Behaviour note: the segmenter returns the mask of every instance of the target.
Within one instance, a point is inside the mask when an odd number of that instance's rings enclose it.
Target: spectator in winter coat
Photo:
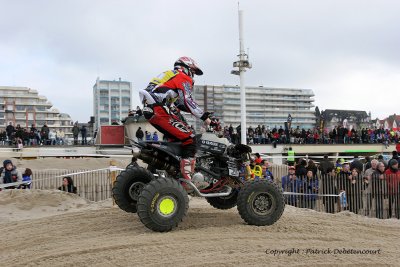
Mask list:
[[[308,162],[307,169],[306,167],[307,171],[311,171],[313,172],[313,176],[316,177],[318,169],[313,160],[310,159]]]
[[[66,144],[65,143],[65,134],[63,130],[60,130],[56,132],[56,136],[57,144],[62,145]]]
[[[78,139],[79,133],[80,131],[78,126],[77,123],[75,123],[72,129],[73,136],[74,140],[74,145],[78,145]]]
[[[396,159],[400,164],[400,158],[397,152],[398,151],[392,151],[392,159]]]
[[[7,159],[3,163],[3,169],[0,176],[0,184],[6,184],[10,183],[21,182],[22,180],[22,176],[21,174],[13,164],[12,161]],[[15,186],[11,186],[6,188],[11,189],[17,188]]]
[[[305,178],[305,177],[307,174],[307,168],[306,170],[307,163],[305,159],[300,159],[300,163],[296,166],[296,176],[301,179]]]
[[[22,181],[27,183],[21,185],[21,188],[24,189],[30,189],[31,187],[31,183],[32,179],[31,178],[32,174],[32,170],[30,168],[26,168],[24,173],[22,175]]]
[[[262,159],[259,153],[255,153],[255,163],[257,164],[261,164],[262,160]]]
[[[143,141],[144,134],[142,130],[141,131],[141,127],[140,126],[136,132],[136,137],[138,140],[139,141]]]
[[[57,136],[55,130],[53,129],[49,131],[49,135],[50,145],[56,145],[56,140]]]
[[[306,208],[313,209],[315,208],[319,186],[318,180],[314,175],[312,170],[308,170],[306,175],[306,179],[304,179],[304,183],[303,187],[304,189],[303,193],[308,194],[304,196],[305,201],[304,206]]]
[[[263,178],[273,182],[274,181],[274,177],[272,172],[269,169],[269,162],[266,160],[262,160],[261,163],[262,170],[262,174]]]
[[[385,167],[385,170],[387,168],[388,164],[385,160],[384,161],[383,155],[379,155],[378,157],[378,161],[383,163]]]
[[[325,174],[321,176],[322,188],[321,186],[322,192],[322,194],[327,195],[336,195],[338,194],[337,183],[336,172],[333,166],[327,169]],[[323,199],[323,203],[325,208],[325,212],[330,213],[334,213],[335,209],[335,205],[337,201],[337,197],[331,196],[324,196]]]
[[[41,129],[41,139],[43,140],[43,144],[46,145],[48,145],[49,132],[49,128],[45,123]]]
[[[363,165],[359,159],[359,157],[358,156],[354,156],[354,158],[351,164],[350,163],[350,168],[352,171],[355,167],[357,169],[358,173],[361,173],[363,170]]]
[[[13,139],[12,138],[13,133],[15,132],[15,128],[12,124],[12,123],[11,121],[7,127],[6,126],[6,131],[8,139],[9,140]]]
[[[151,133],[147,131],[145,131],[146,141],[151,141],[152,140]]]
[[[388,186],[389,204],[389,218],[394,217],[395,217],[400,220],[400,199],[398,196],[399,192],[400,180],[400,172],[398,169],[399,164],[397,160],[393,158],[389,161],[388,165],[388,169],[385,172],[385,178]]]
[[[74,185],[73,181],[71,177],[68,176],[63,178],[63,185],[58,188],[58,190],[65,191],[67,192],[76,194],[77,193],[77,189]]]
[[[137,118],[143,115],[143,113],[139,106],[137,106],[136,110],[135,115]]]
[[[368,156],[365,157],[365,162],[364,167],[365,165],[365,170],[372,168],[371,167],[371,158]]]
[[[158,141],[159,139],[157,132],[154,132],[153,135],[153,141]]]
[[[343,169],[343,165],[345,162],[343,158],[338,158],[340,159],[337,159],[335,166],[336,173],[339,174],[342,170]]]
[[[324,159],[321,161],[318,169],[321,171],[321,175],[325,175],[326,174],[329,172],[328,170],[334,169],[334,164],[328,159],[328,155],[324,155]]]
[[[372,176],[375,172],[376,173],[378,162],[379,164],[378,160],[375,160],[375,159],[371,161],[371,167],[364,172],[364,180],[366,180],[367,185],[372,178]]]
[[[81,144],[83,145],[87,145],[87,130],[85,125],[82,125],[82,126],[80,130],[82,138],[82,140]]]
[[[289,166],[287,175],[282,177],[281,179],[282,185],[282,190],[285,192],[299,193],[302,189],[302,185],[301,181],[295,174],[295,167],[293,166]],[[298,206],[298,199],[299,199],[298,195],[288,195],[286,198],[286,202],[288,205],[292,205],[296,207]]]
[[[375,202],[375,206],[376,218],[384,219],[384,204],[383,204],[385,200],[388,196],[387,191],[387,184],[385,178],[386,177],[385,172],[386,167],[385,166],[383,162],[378,162],[376,169],[372,176],[371,180],[368,181],[369,185],[368,184],[369,193],[371,194],[372,202],[371,204]]]

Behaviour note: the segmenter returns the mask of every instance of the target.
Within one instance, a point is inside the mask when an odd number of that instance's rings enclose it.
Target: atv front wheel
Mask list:
[[[128,168],[120,173],[117,177],[112,189],[113,197],[117,205],[123,210],[127,212],[136,213],[137,209],[137,204],[138,198],[144,186],[152,180],[154,179],[154,176],[148,171],[141,167],[132,166],[128,166]]]
[[[152,181],[144,187],[138,201],[138,215],[142,223],[148,228],[154,231],[161,232],[167,232],[177,227],[187,213],[189,199],[186,191],[179,182],[171,178],[166,177],[162,177]]]
[[[267,180],[261,180],[259,181],[253,181],[245,183],[239,192],[237,205],[240,216],[246,222],[251,225],[261,226],[274,224],[281,216],[284,210],[285,204],[284,197],[281,189],[275,184]]]
[[[207,202],[212,206],[215,208],[223,210],[230,209],[236,206],[237,205],[238,191],[237,189],[233,189],[230,195],[229,195],[225,197],[206,197]]]

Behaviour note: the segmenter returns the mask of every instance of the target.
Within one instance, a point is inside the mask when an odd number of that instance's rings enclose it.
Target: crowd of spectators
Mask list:
[[[276,182],[273,174],[271,170],[269,169],[270,165],[269,161],[262,159],[260,154],[256,152],[255,157],[255,158],[251,160],[247,165],[247,163],[243,165],[240,171],[240,176],[243,181],[256,180],[261,180],[266,179],[273,182]]]
[[[247,164],[243,165],[240,171],[240,176],[243,181],[266,179],[281,185],[283,191],[289,193],[285,198],[288,205],[303,208],[315,209],[319,200],[325,212],[332,213],[342,210],[347,210],[354,213],[379,218],[400,218],[400,174],[399,167],[400,159],[397,151],[393,151],[391,159],[387,162],[379,155],[376,160],[366,156],[363,161],[357,156],[350,162],[340,159],[333,163],[326,154],[318,164],[310,159],[299,158],[293,166],[288,166],[288,173],[279,180],[273,174],[269,168],[271,164],[266,160],[262,159],[259,153]]]
[[[256,127],[248,127],[246,133],[248,144],[271,144],[275,143],[280,144],[357,144],[380,143],[384,145],[388,145],[392,143],[398,143],[400,139],[400,130],[395,131],[381,128],[363,128],[360,130],[345,128],[341,126],[334,127],[334,129],[330,130],[319,131],[317,128],[311,129],[300,129],[299,127],[286,129],[283,126],[271,128],[259,125]],[[241,126],[240,125],[235,128],[232,125],[223,127],[223,135],[233,143],[240,143]]]
[[[0,185],[4,185],[0,188],[0,192],[3,188],[6,189],[31,189],[32,179],[32,171],[30,168],[26,168],[22,174],[16,167],[11,160],[7,159],[3,161],[3,165],[0,169]],[[62,185],[57,189],[71,193],[77,193],[77,187],[75,186],[72,178],[68,176],[64,177],[63,176]],[[5,186],[8,184],[10,184],[9,186]]]
[[[400,172],[398,169],[400,161],[397,151],[393,151],[393,155],[387,164],[382,157],[375,159],[366,158],[364,163],[356,156],[351,163],[339,158],[334,165],[326,155],[318,166],[311,160],[299,159],[295,166],[288,166],[288,174],[281,178],[281,184],[284,191],[292,193],[286,197],[286,203],[297,207],[314,209],[315,207],[318,195],[322,195],[322,201],[325,211],[329,213],[335,213],[335,205],[340,205],[340,210],[348,210],[354,213],[368,216],[372,215],[378,218],[395,218],[400,219]]]
[[[143,141],[145,137],[145,141],[159,141],[159,136],[157,131],[156,131],[152,133],[151,132],[146,130],[144,133],[140,126],[137,130],[135,134],[135,135],[138,141]]]
[[[141,108],[138,105],[136,109],[137,110],[129,110],[128,115],[128,117],[133,117],[133,119],[137,122],[142,115],[143,117],[143,112]]]
[[[37,128],[33,123],[30,128],[23,128],[18,124],[14,127],[11,121],[4,131],[0,131],[0,145],[4,145],[13,146],[17,148],[21,148],[25,146],[55,145],[66,145],[66,136],[64,130],[58,130],[50,129],[45,123],[41,128]],[[73,139],[74,138],[73,144],[78,146],[78,139],[81,135],[81,145],[87,145],[87,129],[85,125],[79,127],[76,122],[72,128]]]

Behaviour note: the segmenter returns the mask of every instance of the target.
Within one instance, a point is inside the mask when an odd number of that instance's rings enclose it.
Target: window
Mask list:
[[[26,107],[25,105],[17,105],[15,106],[17,111],[25,111]]]
[[[43,120],[37,120],[36,123],[37,128],[38,127],[42,127],[45,123],[45,121]]]

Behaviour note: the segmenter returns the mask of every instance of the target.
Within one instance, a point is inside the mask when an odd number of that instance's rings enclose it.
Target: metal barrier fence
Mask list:
[[[400,176],[390,176],[374,174],[369,179],[365,179],[365,173],[356,174],[320,175],[319,173],[314,177],[288,177],[288,167],[285,165],[273,165],[269,168],[274,176],[274,181],[282,187],[285,192],[286,204],[301,208],[307,208],[322,212],[330,213],[334,213],[345,210],[365,216],[384,219],[389,218],[400,218]],[[62,184],[63,176],[70,174],[74,181],[74,184],[77,188],[78,195],[92,201],[101,201],[112,197],[111,175],[119,175],[120,170],[100,169],[102,170],[33,170],[32,181],[32,189],[58,189]]]
[[[77,170],[48,169],[44,170],[33,170],[31,189],[57,189],[62,185],[63,175],[72,174],[71,177],[73,178],[74,184],[77,188],[78,195],[92,201],[101,201],[112,197],[112,193],[111,178],[110,179],[111,171],[109,170],[103,170],[91,172],[91,170]],[[287,165],[272,165],[270,168],[276,177],[279,178],[287,173]],[[118,175],[121,171],[116,170],[114,174]]]
[[[395,218],[400,219],[400,199],[399,195],[400,189],[400,176],[392,175],[385,175],[373,174],[368,178],[364,177],[364,173],[355,175],[342,173],[337,175],[321,175],[316,177],[285,177],[278,182],[282,185],[284,191],[287,192],[286,199],[286,203],[295,207],[312,209],[323,212],[334,213],[345,210],[361,215],[380,219]],[[341,192],[345,193],[339,197]]]
[[[111,171],[109,170],[64,170],[57,169],[53,170],[33,170],[32,179],[32,189],[58,189],[62,184],[63,176],[68,174],[73,178],[74,184],[77,188],[77,194],[82,197],[92,201],[101,201],[112,197],[111,174],[113,171],[117,176],[120,171],[116,170]]]

